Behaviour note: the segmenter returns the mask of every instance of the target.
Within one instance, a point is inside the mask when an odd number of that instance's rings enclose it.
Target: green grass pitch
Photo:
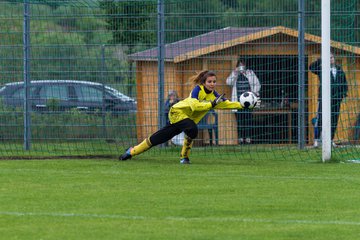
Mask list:
[[[262,158],[251,160],[242,160],[228,155],[223,158],[207,156],[193,156],[193,165],[180,165],[175,153],[171,152],[157,156],[145,154],[127,162],[119,162],[114,159],[70,160],[0,160],[0,239],[142,239],[198,239],[323,239],[360,239],[360,227],[360,164],[335,163],[322,164],[318,161],[288,160],[269,160]]]

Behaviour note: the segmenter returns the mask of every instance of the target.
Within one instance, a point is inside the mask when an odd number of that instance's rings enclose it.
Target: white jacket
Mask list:
[[[248,79],[251,90],[254,93],[258,96],[259,96],[259,92],[261,88],[261,84],[260,84],[259,80],[253,71],[249,69],[248,69],[243,73],[241,73],[237,70],[233,70],[230,75],[226,80],[226,84],[232,86],[232,92],[231,101],[235,101],[238,102],[239,100],[238,96],[237,95],[237,90],[236,85],[238,74],[244,74],[244,76]]]

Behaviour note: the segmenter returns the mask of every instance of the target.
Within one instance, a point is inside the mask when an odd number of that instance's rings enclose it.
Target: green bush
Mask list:
[[[99,112],[89,113],[82,112],[76,109],[68,111],[59,111],[57,102],[55,101],[50,103],[50,111],[41,113],[35,112],[31,112],[31,138],[34,140],[63,140],[65,141],[74,140],[112,139],[126,142],[130,139],[136,138],[136,127],[134,123],[136,122],[136,113],[124,113],[115,115],[107,112],[104,116]],[[4,106],[0,101],[0,139],[5,140],[18,140],[23,138],[24,132],[24,114],[22,108],[11,108]]]

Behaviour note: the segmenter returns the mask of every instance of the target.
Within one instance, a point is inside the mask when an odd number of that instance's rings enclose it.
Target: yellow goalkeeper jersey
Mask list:
[[[212,109],[212,105],[211,102],[216,99],[219,95],[215,90],[209,93],[206,92],[203,85],[196,85],[191,92],[189,97],[179,102],[172,106],[169,112],[169,118],[171,125],[187,118],[193,120],[197,124],[205,116],[208,111]],[[216,105],[214,109],[242,109],[241,103],[237,102],[232,102],[226,99],[223,101]]]

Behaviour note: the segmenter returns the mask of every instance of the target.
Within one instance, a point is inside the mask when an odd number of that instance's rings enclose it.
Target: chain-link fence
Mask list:
[[[92,0],[72,1],[23,1],[0,1],[0,124],[1,156],[7,157],[12,156],[117,155],[128,147],[138,143],[165,124],[167,98],[176,95],[179,100],[188,97],[193,87],[188,78],[203,69],[213,70],[217,75],[217,92],[226,94],[228,100],[241,91],[233,85],[245,80],[238,76],[245,76],[249,81],[250,90],[257,93],[262,101],[260,107],[251,111],[211,111],[199,124],[199,133],[194,145],[194,154],[235,154],[242,158],[246,155],[256,159],[256,152],[265,151],[274,158],[301,154],[306,158],[319,158],[320,149],[312,147],[321,140],[321,134],[318,104],[319,80],[316,70],[310,71],[309,66],[319,58],[321,48],[320,1],[287,1],[283,0],[265,1],[236,0],[156,1],[102,1]],[[341,159],[355,159],[359,157],[357,146],[360,136],[359,110],[357,104],[359,96],[358,84],[360,63],[359,4],[356,0],[344,1],[331,1],[331,48],[335,58],[332,83],[335,91],[343,87],[338,77],[345,74],[348,91],[333,97],[333,127],[334,154]],[[182,141],[180,136],[152,152],[157,154],[170,148],[177,148]],[[238,67],[240,62],[245,66],[245,72],[241,72]],[[231,82],[231,74],[237,72],[238,77]],[[304,3],[303,12],[300,3]]]

